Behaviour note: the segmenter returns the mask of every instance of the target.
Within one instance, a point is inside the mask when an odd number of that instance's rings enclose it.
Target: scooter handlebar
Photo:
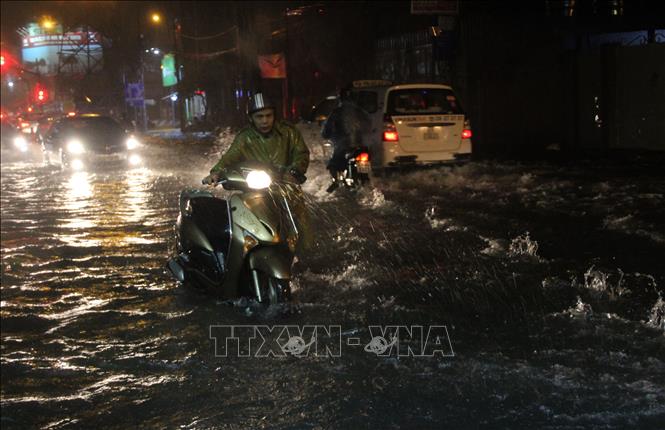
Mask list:
[[[221,184],[227,189],[231,190],[236,189],[244,189],[247,185],[246,174],[248,170],[265,170],[270,175],[273,182],[286,184],[295,182],[298,185],[304,183],[307,179],[305,175],[293,169],[287,172],[281,173],[272,169],[243,169],[231,169],[220,172],[213,176],[212,174],[202,180],[202,184],[215,186]]]

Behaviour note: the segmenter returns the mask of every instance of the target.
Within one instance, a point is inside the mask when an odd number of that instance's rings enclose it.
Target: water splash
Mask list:
[[[429,223],[432,229],[442,229],[447,232],[456,231],[466,231],[468,227],[462,227],[456,224],[453,219],[449,218],[436,218],[436,207],[429,207],[425,213],[425,217]]]
[[[509,256],[513,257],[526,256],[535,257],[533,258],[539,259],[537,254],[538,248],[538,243],[530,238],[528,230],[525,234],[517,237],[512,240],[509,246]]]
[[[618,269],[619,275],[619,279],[616,284],[612,284],[609,280],[611,275],[598,270],[592,266],[584,273],[584,288],[598,294],[607,294],[610,301],[614,301],[624,295],[628,290],[623,285],[624,272],[620,269]]]
[[[593,316],[593,310],[590,304],[584,303],[578,295],[576,305],[568,311],[572,317],[582,318],[589,319]]]
[[[383,193],[379,190],[375,188],[370,188],[372,189],[366,191],[364,190],[361,191],[362,196],[360,197],[359,202],[362,205],[374,209],[380,208],[385,206],[388,204]]]
[[[636,216],[636,214],[629,214],[624,216],[610,215],[603,220],[603,228],[609,230],[621,232],[630,235],[640,236],[651,240],[657,243],[665,243],[665,235],[659,231],[659,227]]]
[[[648,326],[665,330],[665,302],[659,293],[658,299],[655,303],[651,310],[649,314],[649,319],[646,324]]]
[[[496,256],[505,255],[506,249],[506,241],[501,239],[493,239],[482,236],[479,237],[486,242],[488,246],[479,252],[483,254],[492,256]]]

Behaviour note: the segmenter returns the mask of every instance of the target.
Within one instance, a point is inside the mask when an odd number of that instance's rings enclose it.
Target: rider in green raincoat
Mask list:
[[[310,154],[301,134],[296,127],[284,121],[275,119],[275,106],[268,101],[260,92],[250,98],[247,112],[251,123],[237,134],[231,146],[210,171],[204,182],[211,183],[218,181],[222,176],[224,170],[244,161],[256,161],[274,166],[278,171],[284,175],[284,181],[299,184],[298,177],[304,177],[308,167]],[[294,213],[300,232],[299,249],[307,249],[313,244],[308,212],[305,206],[302,191],[298,188],[294,197]]]

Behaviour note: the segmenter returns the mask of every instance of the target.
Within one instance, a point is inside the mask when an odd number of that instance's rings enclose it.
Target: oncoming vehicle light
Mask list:
[[[17,136],[14,140],[14,145],[22,152],[27,152],[28,148],[28,146],[27,142],[25,138],[21,136]]]
[[[266,188],[270,186],[272,182],[271,178],[265,171],[253,170],[248,173],[246,177],[247,185],[248,183],[249,188],[256,189],[262,189]]]
[[[136,154],[131,154],[128,160],[128,161],[130,165],[135,166],[140,165],[142,161],[141,157],[140,156]]]
[[[140,144],[140,142],[134,136],[130,136],[127,140],[126,142],[126,146],[128,150],[133,150],[137,148]]]
[[[81,154],[86,151],[82,143],[78,140],[74,139],[75,140],[70,140],[67,144],[67,151],[73,154]]]
[[[71,162],[71,168],[78,171],[83,169],[84,165],[82,161],[77,159]]]

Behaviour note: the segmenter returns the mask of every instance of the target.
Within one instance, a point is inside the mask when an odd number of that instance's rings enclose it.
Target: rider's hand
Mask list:
[[[202,181],[203,184],[207,184],[208,185],[216,183],[221,179],[221,177],[220,173],[216,172],[214,172],[205,177]]]
[[[306,178],[303,174],[294,169],[289,170],[289,171],[284,173],[283,177],[283,181],[289,183],[295,184],[296,185],[300,185],[305,182]]]
[[[284,173],[282,178],[283,182],[291,184],[298,184],[298,182],[295,177],[291,174],[287,172],[288,173]]]

